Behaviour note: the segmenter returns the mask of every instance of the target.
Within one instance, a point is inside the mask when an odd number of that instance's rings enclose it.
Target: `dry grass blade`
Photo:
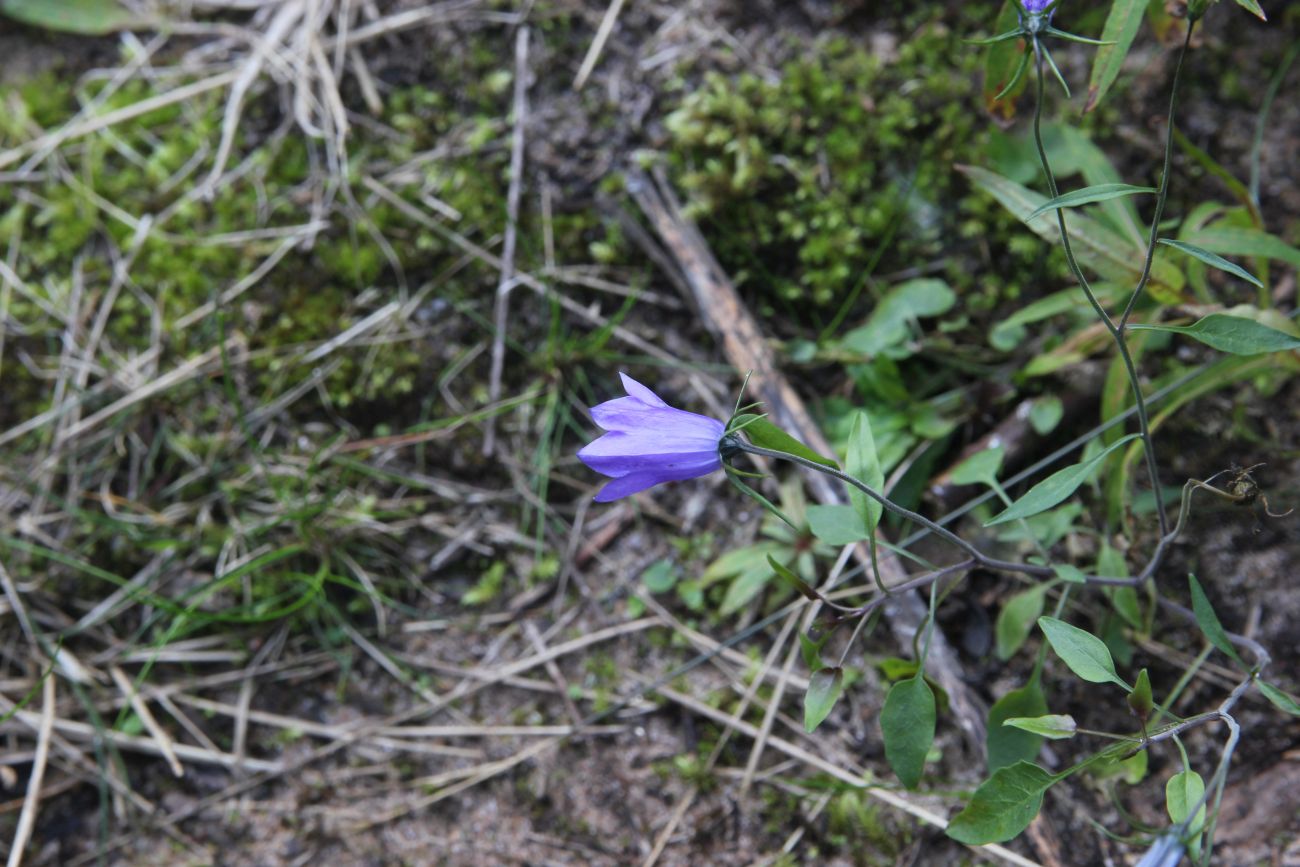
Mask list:
[[[57,709],[55,687],[56,680],[53,672],[49,672],[44,679],[42,690],[43,695],[42,710],[37,731],[37,744],[29,777],[27,791],[10,850],[7,867],[19,867],[24,852],[34,827],[42,793],[42,784],[49,755],[49,749],[53,733]]]

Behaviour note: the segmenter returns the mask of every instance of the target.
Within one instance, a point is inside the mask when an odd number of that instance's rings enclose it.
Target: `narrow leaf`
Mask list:
[[[988,759],[988,768],[991,773],[1020,761],[1030,761],[1038,755],[1044,738],[1030,732],[1003,726],[1005,720],[1016,717],[1041,716],[1047,712],[1046,699],[1037,680],[1032,680],[1029,684],[1009,692],[998,700],[989,711],[986,740]]]
[[[869,420],[865,412],[858,411],[854,414],[846,457],[846,472],[878,491],[883,489],[885,481]],[[848,494],[851,504],[859,515],[868,533],[874,531],[880,520],[883,510],[880,503],[856,488],[849,487]]]
[[[1212,605],[1194,574],[1190,573],[1188,577],[1193,611],[1198,625],[1213,646],[1240,664],[1245,665],[1230,641]]]
[[[1256,684],[1263,695],[1279,709],[1291,715],[1300,716],[1300,704],[1292,696],[1278,688],[1262,680],[1257,680]]]
[[[1064,468],[1036,485],[1004,511],[984,524],[990,526],[1036,515],[1057,505],[1073,494],[1094,472],[1109,453],[1135,438],[1138,434],[1131,434],[1118,440],[1090,460]]]
[[[1002,725],[1012,727],[1036,734],[1047,738],[1059,740],[1071,738],[1077,733],[1077,725],[1073,717],[1069,715],[1049,714],[1033,717],[1024,717],[1010,718],[1004,721]]]
[[[1134,714],[1144,721],[1149,717],[1154,705],[1151,685],[1147,669],[1143,668],[1140,672],[1133,689],[1127,697],[1127,701]]]
[[[1252,320],[1220,313],[1215,313],[1207,316],[1190,326],[1158,325],[1130,325],[1130,329],[1169,332],[1189,336],[1218,350],[1238,355],[1251,355],[1300,349],[1300,339]]]
[[[1024,60],[1027,49],[1024,39],[1010,39],[992,45],[986,53],[983,96],[986,108],[990,113],[1004,120],[1010,120],[1015,114],[1015,101],[1026,85],[1029,78],[1024,75]],[[995,32],[1001,34],[1019,29],[1020,0],[1004,0],[995,24]],[[1014,82],[1014,87],[1008,91],[1018,70],[1021,74],[1019,80]]]
[[[1255,15],[1263,21],[1267,21],[1267,16],[1256,0],[1236,0],[1238,5]]]
[[[1144,193],[1156,193],[1155,187],[1143,187],[1120,183],[1110,183],[1091,186],[1060,195],[1042,204],[1025,217],[1023,221],[1028,222],[1049,211],[1067,207],[1074,207]]]
[[[1261,256],[1287,262],[1300,268],[1300,251],[1276,236],[1257,229],[1222,225],[1216,222],[1212,227],[1198,230],[1188,235],[1186,239],[1207,250],[1224,255],[1249,256]]]
[[[1008,767],[1001,768],[979,787],[965,808],[951,820],[946,831],[948,836],[960,842],[972,845],[980,845],[1005,842],[1019,835],[1040,811],[1044,793],[1059,779],[1042,768],[1027,761],[1022,761]]]
[[[901,782],[908,788],[915,788],[921,779],[927,754],[933,742],[936,724],[936,708],[934,694],[922,675],[918,675],[895,684],[888,693],[880,717],[886,758]]]
[[[810,601],[822,601],[822,595],[796,575],[787,567],[768,555],[767,560],[776,575]]]
[[[995,624],[996,653],[999,658],[1005,661],[1010,659],[1022,646],[1043,611],[1045,591],[1045,586],[1039,585],[1020,592],[1009,598],[1000,611]]]
[[[812,533],[819,539],[831,545],[845,545],[867,540],[870,536],[862,522],[862,518],[851,505],[812,505],[807,508],[807,516]]]
[[[1100,46],[1094,59],[1085,111],[1092,111],[1114,83],[1135,38],[1148,0],[1114,0],[1102,32],[1101,40],[1110,44]]]
[[[1130,686],[1118,677],[1110,652],[1103,641],[1090,633],[1052,617],[1044,616],[1039,618],[1038,622],[1054,651],[1079,678],[1092,683],[1114,683],[1128,690]]]
[[[1262,289],[1263,285],[1258,279],[1241,267],[1206,249],[1185,242],[1168,239],[1159,239],[1159,243],[1180,251],[1189,255],[1211,266],[1236,276]]]
[[[1143,260],[1139,250],[1123,236],[1084,214],[1072,214],[1068,222],[1067,229],[1078,261],[1107,280],[1128,284],[1140,278]],[[1001,175],[978,167],[959,165],[957,169],[979,187],[993,196],[1012,214],[1022,220],[1032,211],[1046,201],[1045,196]],[[1148,289],[1154,298],[1164,304],[1179,303],[1186,280],[1181,271],[1167,260],[1157,258],[1153,264]],[[1049,243],[1060,244],[1058,221],[1043,215],[1027,224],[1033,231]]]
[[[835,462],[817,453],[763,417],[751,414],[739,414],[732,419],[731,429],[743,428],[743,433],[754,445],[798,456],[832,468],[839,468]]]
[[[103,35],[120,30],[140,26],[143,22],[114,0],[0,0],[0,13],[27,24],[57,31],[86,35]]]
[[[823,668],[815,672],[810,679],[808,690],[805,695],[804,712],[804,724],[807,732],[812,733],[828,716],[843,691],[843,673],[840,667],[833,668]]]

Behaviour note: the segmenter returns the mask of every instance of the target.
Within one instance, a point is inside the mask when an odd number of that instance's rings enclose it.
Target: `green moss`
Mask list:
[[[1032,275],[1042,277],[1043,245],[1004,244],[996,239],[1022,236],[986,197],[971,193],[953,167],[959,163],[984,163],[992,127],[982,111],[978,82],[982,55],[944,25],[925,21],[888,58],[839,39],[795,48],[799,57],[786,65],[775,82],[747,73],[731,79],[712,73],[668,116],[671,162],[723,265],[760,300],[764,313],[786,313],[797,321],[808,321],[810,307],[833,310],[860,289],[868,273],[890,273],[938,263],[941,273],[957,291],[977,289],[984,310],[1017,293]],[[996,275],[983,273],[972,262],[996,266]],[[1064,274],[1063,264],[1052,261],[1047,270]]]

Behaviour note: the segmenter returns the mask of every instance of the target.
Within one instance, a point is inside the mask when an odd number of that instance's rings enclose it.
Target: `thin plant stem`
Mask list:
[[[1156,207],[1152,220],[1148,246],[1141,277],[1123,312],[1118,326],[1121,332],[1125,329],[1134,307],[1148,284],[1150,279],[1160,226],[1167,200],[1175,135],[1175,117],[1180,79],[1184,63],[1196,21],[1192,20],[1188,23],[1186,36],[1179,52],[1172,82],[1167,120],[1166,142],[1162,174],[1157,194]]]
[[[1161,493],[1161,487],[1145,401],[1135,364],[1125,338],[1123,328],[1115,323],[1098,300],[1075,257],[1066,225],[1065,209],[1059,207],[1055,211],[1063,247],[1069,268],[1096,314],[1111,335],[1117,347],[1131,384],[1148,473],[1155,498],[1160,535],[1164,538],[1169,532],[1168,517]],[[1041,122],[1045,98],[1044,49],[1036,38],[1034,48],[1036,59],[1036,100],[1033,129],[1036,148],[1046,177],[1050,198],[1059,196],[1059,189],[1045,149],[1041,129]],[[1147,255],[1153,255],[1156,231],[1153,227],[1151,247]]]

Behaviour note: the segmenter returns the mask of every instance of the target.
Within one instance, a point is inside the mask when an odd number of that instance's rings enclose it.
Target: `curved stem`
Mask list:
[[[968,555],[976,564],[1000,571],[1018,572],[1041,577],[1051,577],[1055,573],[1048,567],[1000,560],[986,555],[972,544],[924,516],[898,505],[876,490],[858,479],[842,471],[793,454],[757,446],[737,438],[733,446],[744,452],[792,462],[828,475],[856,488],[877,502],[886,510],[925,527]],[[890,589],[911,589],[905,586]]]
[[[1058,207],[1055,211],[1063,247],[1069,268],[1099,319],[1110,333],[1116,344],[1131,384],[1148,473],[1155,498],[1160,535],[1164,538],[1169,531],[1167,514],[1161,494],[1161,486],[1154,452],[1146,406],[1135,364],[1124,335],[1123,326],[1115,323],[1099,302],[1076,259],[1066,224],[1065,209]],[[1044,62],[1044,50],[1036,38],[1033,46],[1036,57],[1036,101],[1033,130],[1036,147],[1047,181],[1050,198],[1056,198],[1059,194],[1058,186],[1045,149],[1041,129],[1045,87]],[[1153,255],[1155,240],[1154,227],[1149,255]]]

